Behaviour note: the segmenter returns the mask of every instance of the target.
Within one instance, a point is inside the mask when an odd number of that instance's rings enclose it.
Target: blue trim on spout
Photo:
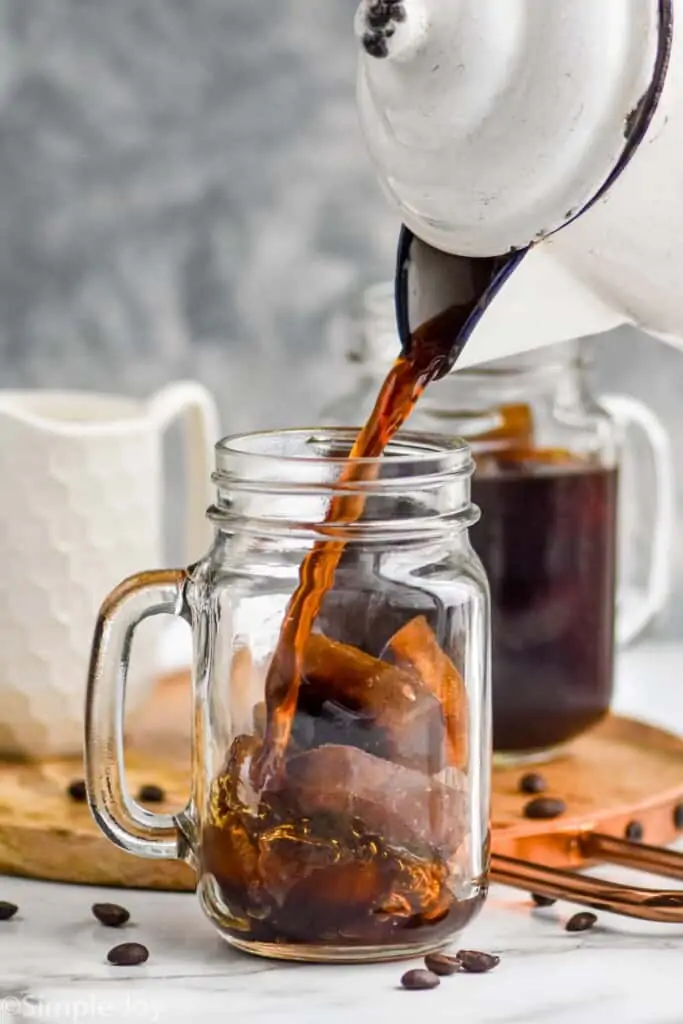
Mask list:
[[[478,324],[487,307],[499,292],[508,279],[521,263],[532,247],[515,251],[497,260],[490,258],[492,264],[498,264],[493,271],[491,281],[480,297],[457,337],[453,339],[452,350],[440,376],[441,377],[451,370],[470,336]],[[411,259],[411,248],[416,235],[404,225],[400,232],[396,270],[395,302],[398,333],[403,354],[409,354],[411,337],[409,305],[408,298],[408,278]]]

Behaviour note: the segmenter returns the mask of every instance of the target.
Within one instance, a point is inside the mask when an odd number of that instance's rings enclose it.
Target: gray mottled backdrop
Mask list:
[[[293,423],[314,418],[325,394],[340,377],[328,351],[330,320],[364,284],[391,273],[396,225],[376,187],[358,135],[354,102],[353,0],[0,0],[0,341],[4,386],[79,386],[144,394],[174,377],[193,376],[208,384],[219,398],[225,430]],[[674,430],[682,423],[683,357],[625,330],[597,344],[601,380],[610,390],[625,389],[651,401]],[[683,626],[675,604],[657,629],[670,634]],[[683,586],[683,565],[676,565]]]

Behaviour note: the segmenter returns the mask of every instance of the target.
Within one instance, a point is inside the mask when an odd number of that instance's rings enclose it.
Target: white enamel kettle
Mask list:
[[[362,127],[381,182],[404,222],[397,273],[399,326],[405,349],[410,332],[460,298],[475,259],[493,256],[491,283],[465,328],[468,342],[458,365],[466,366],[628,323],[683,347],[683,290],[680,281],[683,220],[683,29],[673,23],[677,0],[423,0],[363,0],[355,21],[361,47],[358,95]]]

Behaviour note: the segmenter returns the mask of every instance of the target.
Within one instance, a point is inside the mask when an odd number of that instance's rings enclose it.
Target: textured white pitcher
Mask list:
[[[91,641],[100,603],[118,580],[146,565],[162,565],[163,509],[162,439],[165,429],[175,419],[182,416],[186,430],[187,495],[186,522],[189,561],[199,556],[209,542],[204,510],[210,502],[209,482],[214,444],[220,435],[217,411],[211,395],[199,384],[188,382],[170,385],[144,403],[123,397],[76,392],[0,392],[0,566],[0,755],[41,757],[81,752],[85,691]],[[135,638],[129,707],[135,707],[148,692],[157,662],[158,630],[150,628]]]

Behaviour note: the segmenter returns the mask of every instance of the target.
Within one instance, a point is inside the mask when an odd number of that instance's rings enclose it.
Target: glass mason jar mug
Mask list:
[[[528,353],[488,365],[455,372],[428,388],[411,418],[411,427],[466,438],[477,462],[471,491],[482,518],[471,531],[471,541],[484,566],[491,587],[493,728],[494,748],[498,761],[542,760],[599,721],[609,710],[613,691],[614,635],[623,645],[635,639],[662,608],[668,596],[673,526],[673,461],[669,439],[653,413],[631,397],[594,395],[583,347],[578,343]],[[398,348],[390,286],[383,285],[367,290],[351,360],[358,365],[356,390],[321,414],[324,422],[362,422],[368,405]]]
[[[199,897],[207,915],[230,944],[261,955],[308,960],[358,960],[403,957],[439,947],[475,915],[487,891],[489,839],[490,717],[487,584],[467,535],[478,514],[470,499],[471,455],[463,443],[409,433],[391,444],[381,460],[364,460],[362,478],[352,485],[364,509],[342,520],[326,521],[327,508],[354,438],[352,430],[291,431],[239,436],[217,444],[217,501],[209,513],[215,527],[214,545],[202,561],[186,570],[144,573],[123,583],[103,604],[93,646],[86,721],[87,784],[93,814],[106,835],[123,849],[142,856],[186,859],[197,871]],[[144,617],[175,614],[191,624],[195,650],[192,795],[179,815],[154,815],[134,802],[127,788],[123,765],[123,706],[132,633]],[[281,628],[313,547],[319,555],[323,542],[338,562],[302,650],[282,649]],[[296,689],[283,694],[277,673],[296,663]]]

